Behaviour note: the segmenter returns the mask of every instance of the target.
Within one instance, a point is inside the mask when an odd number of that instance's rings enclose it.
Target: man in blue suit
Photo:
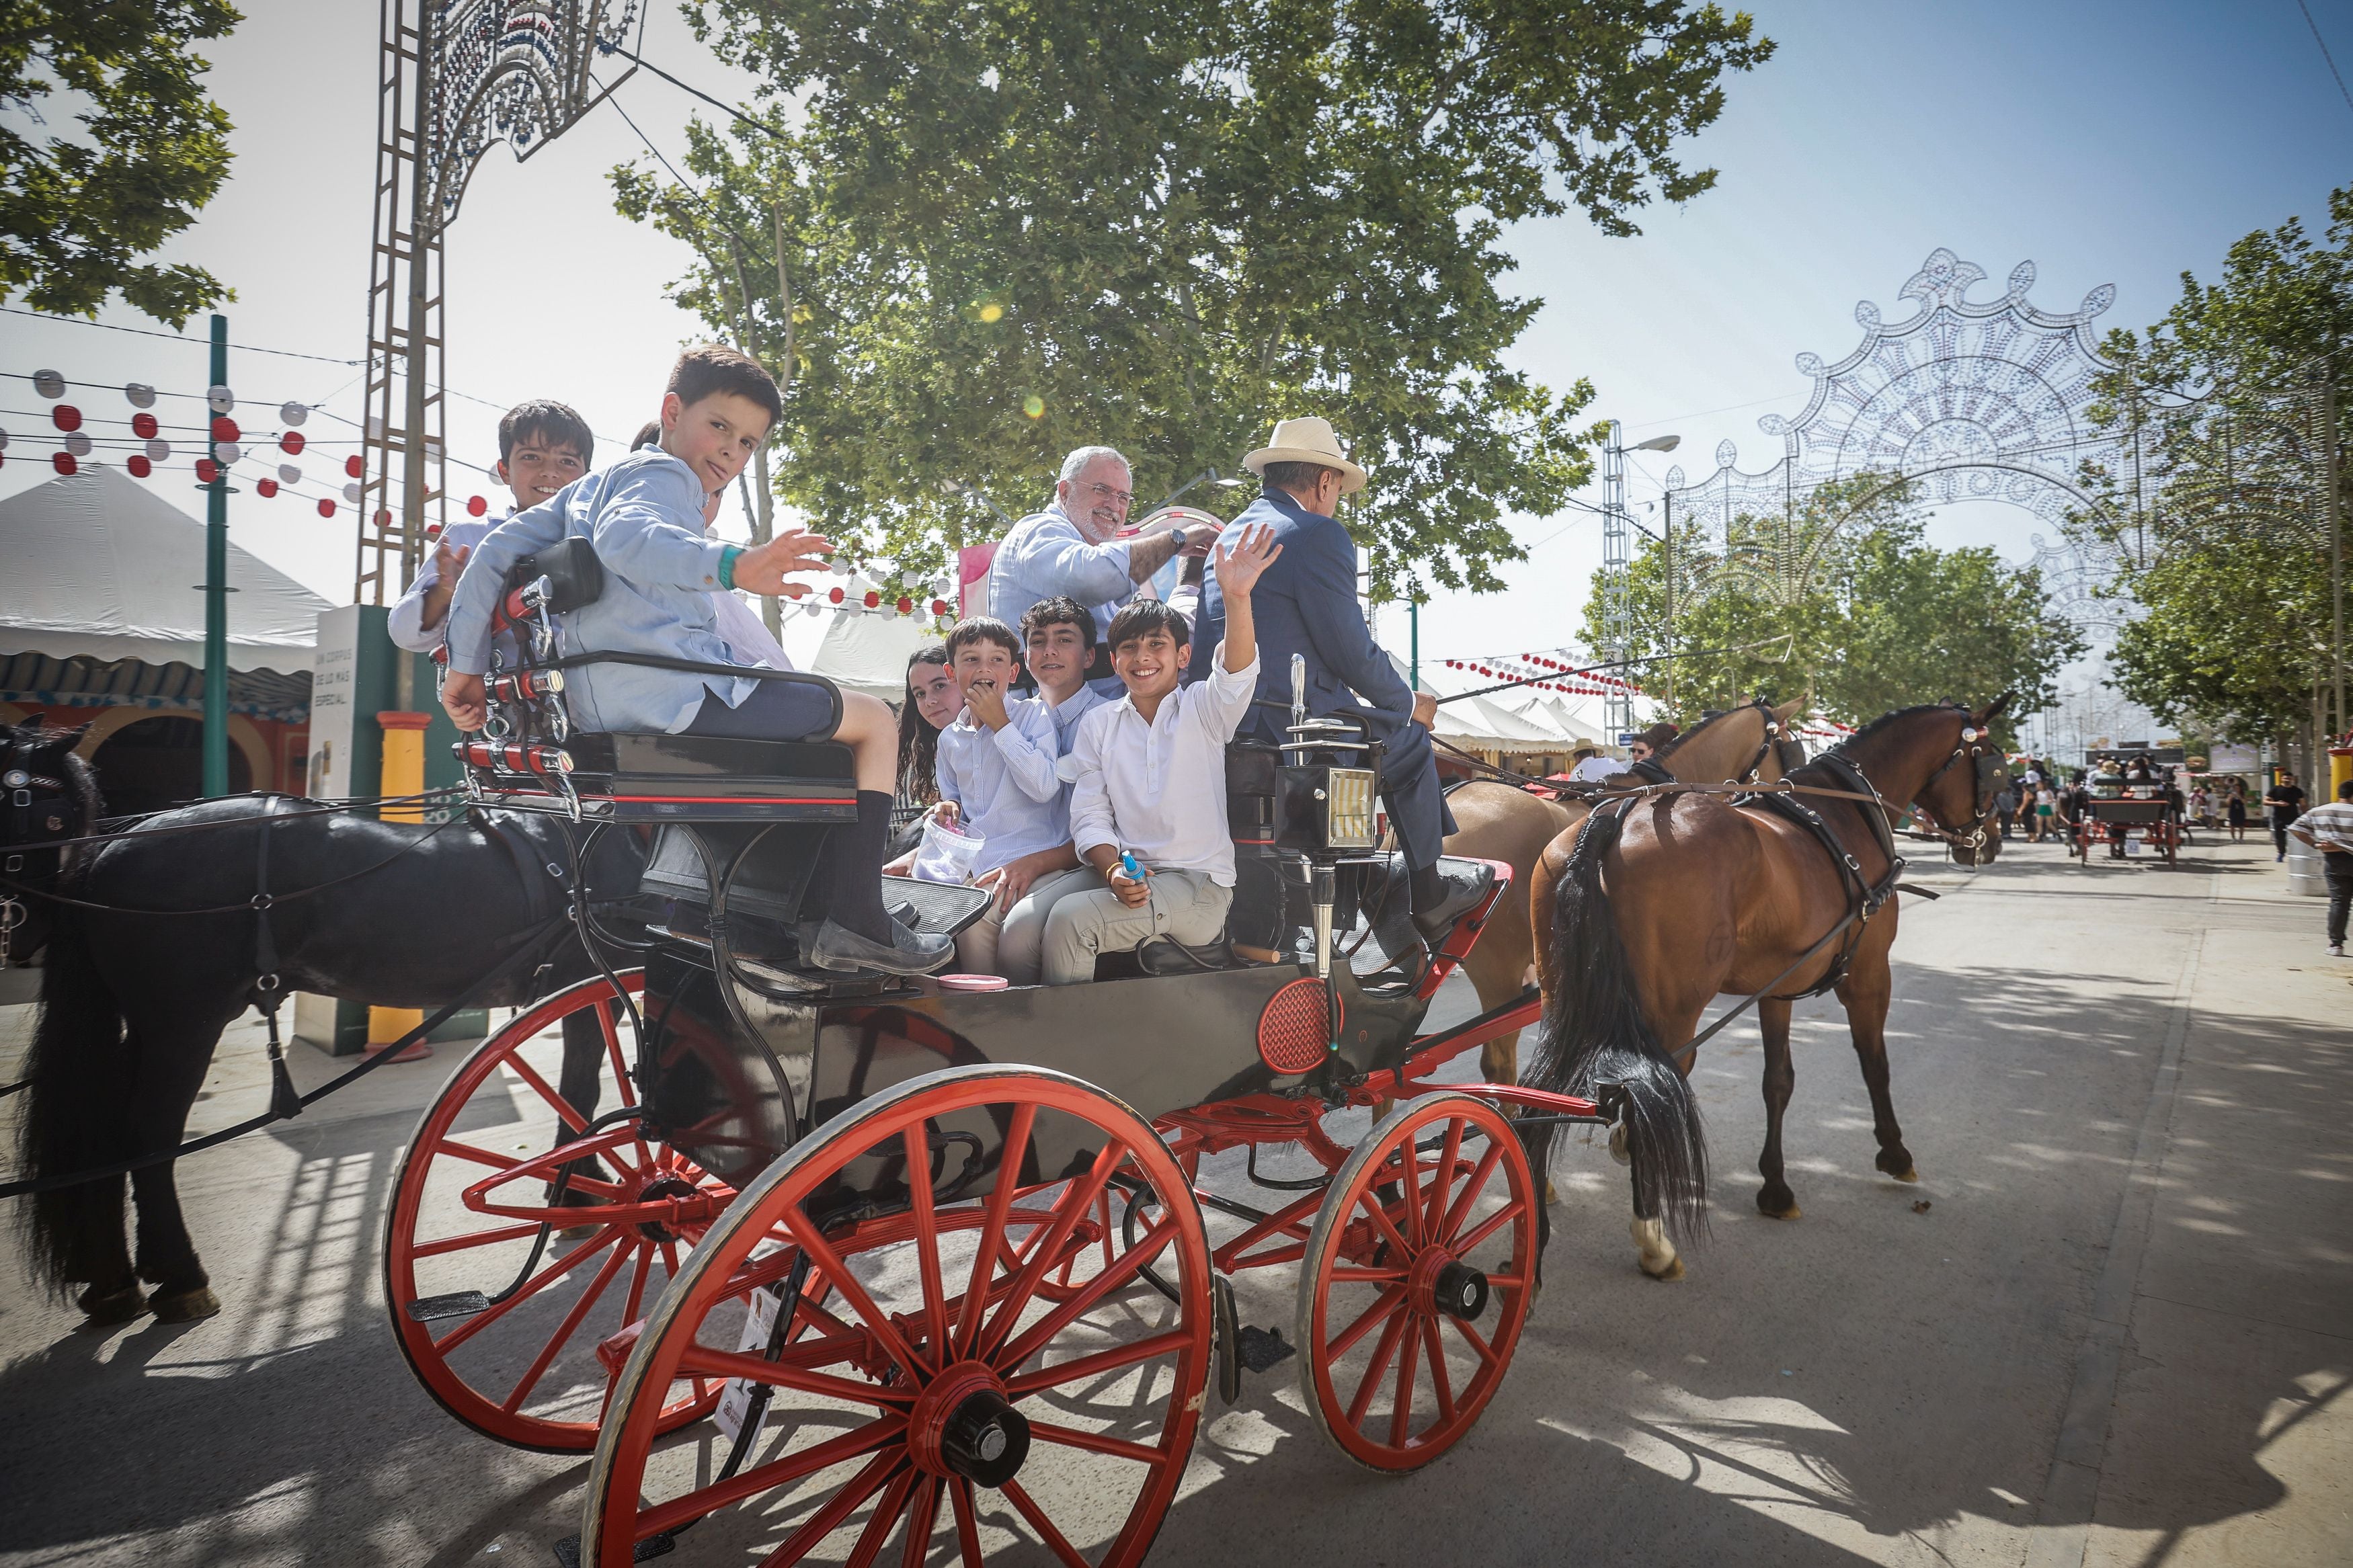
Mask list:
[[[1304,657],[1310,716],[1350,718],[1384,742],[1381,787],[1410,875],[1413,922],[1432,946],[1484,894],[1485,878],[1443,878],[1438,869],[1442,840],[1455,826],[1441,793],[1428,730],[1415,721],[1415,697],[1372,637],[1358,603],[1356,543],[1335,515],[1340,498],[1364,487],[1366,471],[1346,457],[1328,420],[1308,417],[1278,422],[1269,446],[1247,455],[1242,466],[1263,479],[1263,494],[1229,525],[1270,524],[1282,551],[1252,593],[1261,669],[1258,692],[1236,738],[1278,743],[1289,738],[1293,654]],[[1190,654],[1192,679],[1205,679],[1224,629],[1223,604],[1212,568],[1205,574]],[[1257,933],[1235,931],[1236,941],[1255,946]]]

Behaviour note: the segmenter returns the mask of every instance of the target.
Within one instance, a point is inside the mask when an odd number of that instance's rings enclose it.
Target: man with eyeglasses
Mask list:
[[[1176,554],[1205,556],[1216,542],[1218,529],[1202,521],[1131,539],[1119,539],[1134,499],[1131,469],[1125,458],[1113,447],[1096,446],[1079,448],[1065,458],[1053,500],[1045,510],[1021,518],[997,547],[989,571],[989,614],[1016,626],[1030,608],[1043,600],[1062,595],[1088,608],[1097,623],[1096,651],[1102,654],[1112,618],[1162,564]],[[1106,663],[1092,675],[1120,689]]]

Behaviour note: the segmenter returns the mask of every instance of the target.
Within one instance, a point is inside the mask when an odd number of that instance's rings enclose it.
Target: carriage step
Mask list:
[[[1238,1337],[1238,1352],[1241,1363],[1250,1373],[1262,1373],[1296,1354],[1296,1349],[1285,1340],[1280,1329],[1264,1329],[1246,1325],[1240,1329]]]
[[[466,1290],[419,1299],[408,1302],[405,1310],[412,1321],[419,1323],[471,1316],[488,1310],[491,1304],[489,1298],[480,1290]]]
[[[631,1561],[640,1563],[671,1553],[676,1544],[676,1531],[665,1531],[638,1542]],[[555,1542],[552,1549],[558,1563],[564,1568],[579,1568],[582,1562],[580,1537],[574,1535]]]

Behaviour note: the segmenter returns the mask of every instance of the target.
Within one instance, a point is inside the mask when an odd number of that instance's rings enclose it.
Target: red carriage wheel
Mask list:
[[[618,1379],[590,1470],[579,1560],[611,1568],[660,1552],[688,1526],[723,1554],[780,1566],[810,1559],[921,1563],[940,1552],[971,1568],[1001,1546],[1098,1568],[1142,1562],[1187,1467],[1212,1360],[1211,1274],[1204,1229],[1183,1170],[1134,1111],[1073,1078],[1037,1068],[968,1066],[916,1077],[853,1105],[771,1164],[710,1231],[656,1308]],[[765,1422],[739,1442],[711,1426],[659,1445],[669,1390],[691,1378],[743,1378]],[[798,1279],[801,1306],[766,1335],[745,1329],[741,1293],[747,1281]],[[1134,1235],[1103,1218],[1134,1204],[1152,1216]]]
[[[1402,1473],[1427,1465],[1467,1432],[1501,1384],[1525,1322],[1533,1288],[1537,1213],[1532,1169],[1510,1121],[1494,1105],[1468,1094],[1440,1091],[1396,1109],[1353,1153],[1333,1180],[1302,1260],[1297,1331],[1303,1392],[1320,1428],[1345,1455],[1379,1472]]]
[[[584,1452],[593,1447],[611,1370],[627,1343],[603,1344],[638,1320],[733,1192],[670,1148],[645,1141],[628,1118],[588,1131],[601,1118],[635,1103],[617,1000],[609,983],[600,977],[565,989],[521,1014],[467,1058],[424,1116],[403,1158],[386,1229],[384,1282],[396,1335],[412,1369],[433,1397],[459,1420],[500,1442],[548,1452]],[[708,1410],[719,1390],[709,1382],[680,1390],[662,1415],[671,1426]],[[640,973],[619,977],[633,996],[643,988]],[[577,1043],[567,1064],[566,1033]]]

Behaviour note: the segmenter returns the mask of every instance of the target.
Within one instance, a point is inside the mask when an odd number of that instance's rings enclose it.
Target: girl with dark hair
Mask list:
[[[944,643],[930,643],[917,648],[909,659],[898,722],[897,794],[900,806],[928,806],[937,802],[936,761],[938,732],[955,720],[964,702],[948,668],[948,656]]]

